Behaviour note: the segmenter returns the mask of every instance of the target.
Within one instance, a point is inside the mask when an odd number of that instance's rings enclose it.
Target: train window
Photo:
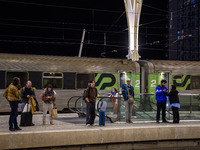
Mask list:
[[[63,83],[64,85],[63,84],[63,89],[76,89],[76,81],[75,83],[76,79],[76,73],[68,72],[64,72],[63,75],[64,76],[63,79],[64,79]]]
[[[36,88],[37,89],[42,89],[42,77],[43,73],[41,72],[29,72],[29,80],[32,81],[32,86]]]
[[[191,76],[191,89],[200,89],[200,76]]]
[[[94,74],[77,74],[77,88],[86,88],[88,84],[88,82],[91,82],[89,81],[94,80]]]
[[[62,73],[44,73],[45,78],[46,77],[50,77],[48,76],[53,77],[62,77]]]
[[[13,82],[13,78],[15,77],[19,77],[21,82],[21,86],[25,86],[27,81],[27,72],[7,72],[7,73],[6,88],[7,86],[8,88],[9,84]]]
[[[45,87],[49,84],[53,84],[51,85],[55,88],[62,88],[63,78],[63,74],[61,73],[56,73],[53,72],[49,73],[43,73],[43,88],[47,88]]]
[[[0,89],[5,89],[5,78],[6,80],[5,75],[5,71],[0,71]]]

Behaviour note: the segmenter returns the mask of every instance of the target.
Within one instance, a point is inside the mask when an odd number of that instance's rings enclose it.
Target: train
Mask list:
[[[55,56],[23,54],[16,54],[0,53],[0,112],[9,112],[10,110],[9,104],[3,96],[4,91],[12,81],[12,78],[16,76],[20,78],[22,86],[25,86],[27,80],[32,81],[32,86],[36,88],[36,96],[41,106],[43,101],[39,99],[41,93],[48,83],[52,84],[56,92],[56,102],[58,110],[61,111],[67,107],[67,101],[73,96],[82,96],[83,91],[87,87],[88,81],[95,80],[97,90],[101,96],[107,96],[113,87],[120,91],[121,85],[125,83],[127,78],[130,78],[136,95],[140,95],[146,93],[155,93],[155,89],[162,79],[166,79],[168,89],[173,84],[177,86],[177,90],[181,93],[200,94],[200,62],[196,61],[181,61],[159,60],[145,60],[133,61],[125,59],[98,58],[78,57]]]

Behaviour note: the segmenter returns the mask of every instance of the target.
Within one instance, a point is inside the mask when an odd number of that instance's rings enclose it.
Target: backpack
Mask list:
[[[103,105],[103,101],[101,100],[99,100],[97,104],[97,111],[99,112],[101,108]],[[100,105],[99,107],[99,103],[101,103]]]
[[[85,102],[85,97],[86,99],[85,94],[87,90],[86,88],[83,93],[83,98],[82,98]],[[89,94],[90,92],[90,86],[89,88]]]
[[[83,98],[82,98],[85,102],[85,97],[86,99],[85,94],[87,90],[86,88],[83,93]],[[97,89],[95,87],[96,93],[96,98],[97,96]],[[90,94],[90,88],[92,87],[89,87],[89,94]],[[89,98],[90,95],[88,95]]]
[[[6,88],[6,90],[5,90],[3,95],[8,101],[8,88]]]
[[[33,87],[31,87],[31,91],[34,92],[35,88]],[[25,89],[25,87],[22,88],[22,93],[24,93]],[[20,95],[20,100],[22,100],[21,96]]]
[[[43,100],[43,95],[45,91],[46,93],[46,89],[45,88],[40,96],[40,99]]]

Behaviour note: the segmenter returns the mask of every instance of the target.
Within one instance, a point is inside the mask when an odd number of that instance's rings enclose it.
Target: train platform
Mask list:
[[[133,124],[128,124],[124,122],[120,122],[112,123],[106,122],[106,125],[102,127],[98,126],[93,126],[87,127],[85,124],[85,118],[79,118],[77,114],[73,113],[68,113],[64,114],[59,114],[57,118],[54,121],[55,125],[50,125],[48,120],[46,125],[42,125],[42,114],[35,114],[33,117],[33,122],[36,126],[26,127],[20,127],[23,129],[20,131],[10,132],[8,129],[8,123],[9,115],[4,115],[0,116],[0,149],[46,149],[68,149],[72,150],[79,149],[114,149],[155,149],[159,148],[164,149],[165,147],[170,148],[190,147],[190,150],[193,146],[196,149],[200,149],[200,120],[185,120],[180,122],[180,124],[176,124],[162,123],[158,124],[153,121],[139,121],[133,120]],[[95,123],[98,124],[98,117],[96,117]],[[18,122],[19,122],[20,117],[19,115]]]

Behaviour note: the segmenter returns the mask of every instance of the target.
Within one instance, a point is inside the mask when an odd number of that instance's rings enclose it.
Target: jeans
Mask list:
[[[103,125],[104,127],[105,123],[105,112],[100,110],[99,113],[99,125]]]
[[[124,101],[125,109],[125,118],[126,122],[132,121],[131,120],[132,112],[133,108],[133,104],[130,104],[128,101]]]
[[[14,126],[14,128],[18,128],[17,118],[18,114],[18,106],[19,102],[17,101],[10,101],[9,104],[10,102],[11,111],[9,121],[9,129],[13,129],[13,124]]]
[[[49,115],[50,121],[54,120],[51,118],[52,108],[53,110],[53,104],[51,104],[43,102],[43,121],[46,121],[46,117],[47,111],[49,111]]]
[[[86,124],[90,124],[90,125],[94,124],[95,116],[96,118],[95,109],[95,102],[86,102]]]
[[[162,121],[166,121],[166,102],[157,102],[157,113],[156,120],[159,121],[160,119],[160,112],[162,108]]]
[[[179,123],[179,108],[172,106],[173,116],[173,123]]]

